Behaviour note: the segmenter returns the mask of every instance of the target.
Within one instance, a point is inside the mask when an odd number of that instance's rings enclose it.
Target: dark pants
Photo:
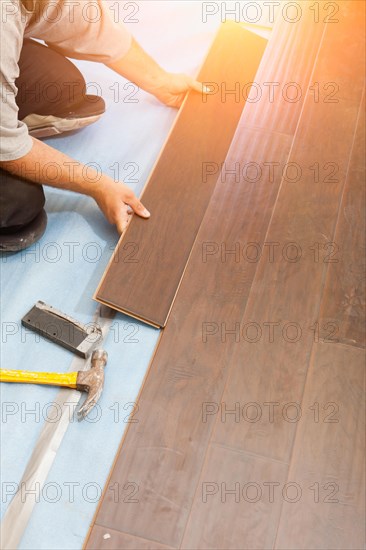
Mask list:
[[[18,117],[20,121],[30,114],[62,116],[76,105],[80,104],[85,96],[85,81],[79,70],[67,59],[51,49],[27,38],[24,42],[19,62],[20,75],[16,82],[18,93],[16,100],[19,108]],[[37,184],[33,184],[20,177],[14,176],[0,168],[0,233],[13,233],[31,223],[43,209],[45,202],[45,198],[42,186]]]

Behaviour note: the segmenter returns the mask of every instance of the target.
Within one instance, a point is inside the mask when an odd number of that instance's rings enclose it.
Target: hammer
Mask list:
[[[4,382],[27,383],[67,387],[81,391],[88,392],[88,396],[83,405],[78,412],[79,417],[85,418],[96,404],[102,392],[104,383],[104,368],[107,362],[108,356],[106,351],[98,349],[92,352],[91,361],[91,366],[90,370],[65,373],[35,372],[12,370],[8,370],[0,369],[0,382]]]

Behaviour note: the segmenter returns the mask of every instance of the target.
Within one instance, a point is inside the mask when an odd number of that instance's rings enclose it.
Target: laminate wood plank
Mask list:
[[[322,49],[323,55],[318,64],[319,74],[319,86],[312,86],[312,94],[319,94],[319,101],[328,102],[336,102],[338,98],[348,98],[352,97],[353,92],[362,93],[364,82],[358,79],[351,84],[349,77],[352,72],[359,74],[365,71],[365,48],[361,49],[359,43],[360,37],[365,36],[365,20],[366,3],[356,0],[342,1],[330,5],[326,1],[319,4],[320,10],[328,11],[329,21],[329,30],[332,34],[332,43],[327,42]],[[349,56],[339,58],[333,53],[343,51],[347,49]],[[335,69],[337,73],[337,81],[333,80]],[[338,32],[340,28],[343,32]]]
[[[98,525],[94,525],[92,534],[88,542],[88,547],[92,550],[172,550],[172,547],[165,546],[153,541],[151,541],[137,537]]]
[[[336,262],[329,263],[327,276],[320,315],[320,336],[327,341],[336,341],[354,346],[365,347],[365,329],[366,325],[365,310],[365,237],[366,231],[365,220],[365,96],[360,111],[360,115],[345,191],[340,210],[334,242],[339,254]]]
[[[213,415],[202,423],[202,403],[206,401],[219,401],[222,393],[232,349],[217,339],[205,342],[202,333],[205,321],[219,326],[223,318],[241,319],[258,263],[249,261],[230,263],[221,260],[221,243],[237,243],[242,250],[250,242],[263,242],[278,192],[282,171],[276,170],[270,179],[263,169],[257,182],[249,182],[233,173],[220,177],[196,239],[176,300],[140,396],[139,405],[139,424],[130,425],[119,453],[108,484],[134,482],[139,486],[139,503],[132,508],[122,502],[114,503],[106,490],[96,518],[96,523],[176,547],[181,543],[213,424]],[[264,168],[264,162],[275,162],[281,167],[287,162],[292,140],[292,135],[247,128],[244,114],[226,160],[227,168],[238,162],[242,167],[251,161]],[[319,26],[297,25],[298,32],[304,37],[299,47],[320,39]],[[218,244],[214,268],[210,257],[204,258],[210,244]],[[272,64],[282,53],[272,42]],[[289,111],[285,116],[291,125],[293,114]],[[271,112],[266,112],[267,121],[270,125]],[[284,33],[290,30],[285,24]],[[281,81],[281,73],[275,77]]]
[[[286,484],[288,465],[283,463],[248,454],[222,446],[213,445],[208,449],[207,466],[199,481],[191,515],[191,524],[181,546],[184,549],[233,549],[237,550],[248,549],[270,549],[276,534],[281,511],[281,492]]]
[[[143,195],[143,203],[153,215],[148,221],[134,216],[126,233],[120,241],[95,296],[101,302],[157,326],[165,325],[199,227],[216,183],[217,171],[212,175],[212,167],[219,166],[225,159],[245,102],[243,94],[225,94],[224,90],[232,90],[241,83],[253,82],[267,41],[237,24],[228,22],[221,27],[198,77],[200,81],[209,83],[215,93],[204,101],[202,95],[195,92],[189,93],[149,180]],[[131,259],[131,251],[135,253]]]
[[[271,131],[294,135],[299,118],[306,96],[314,81],[310,80],[314,64],[314,59],[317,54],[320,41],[324,31],[324,15],[317,23],[313,11],[308,7],[312,4],[297,3],[298,8],[301,12],[301,16],[297,22],[286,21],[287,15],[280,10],[277,22],[273,29],[270,42],[271,47],[267,47],[255,79],[255,84],[249,95],[250,99],[246,104],[244,110],[247,125],[257,128],[266,128]],[[319,84],[321,91],[321,99],[324,95],[323,84],[323,78]],[[310,35],[313,40],[308,40]],[[295,16],[289,14],[290,18]],[[325,1],[319,4],[324,5]]]
[[[364,466],[365,446],[365,400],[364,395],[365,373],[365,358],[363,350],[344,345],[319,343],[315,344],[302,406],[303,416],[299,424],[288,479],[297,483],[301,490],[301,495],[298,501],[292,503],[284,501],[275,548],[283,550],[312,549],[358,550],[364,547],[365,537],[365,470]]]

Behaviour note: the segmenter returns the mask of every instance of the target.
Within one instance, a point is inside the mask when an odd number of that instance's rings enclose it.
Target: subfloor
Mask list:
[[[363,39],[364,3],[339,1],[338,22],[313,24],[313,11],[291,27],[277,21],[256,81],[267,91],[269,82],[298,82],[303,96],[297,101],[268,102],[267,97],[246,107],[227,158],[227,176],[220,178],[204,218],[166,328],[161,332],[117,313],[104,344],[110,356],[103,396],[94,422],[70,423],[47,477],[48,491],[41,491],[18,547],[22,549],[117,548],[358,549],[364,546],[364,251],[364,120]],[[92,321],[96,306],[91,298],[118,238],[90,199],[50,190],[47,194],[48,230],[41,242],[30,252],[1,259],[3,366],[65,372],[73,359],[69,352],[25,332],[19,325],[20,318],[40,298],[84,322]],[[116,77],[101,66],[80,63],[88,82],[100,82],[110,107],[100,123],[74,135],[50,140],[53,146],[84,162],[97,162],[112,175],[117,161],[122,176],[137,193],[141,190],[176,114],[140,91],[138,104],[114,99]],[[196,73],[220,20],[202,24],[199,2],[141,3],[140,24],[131,29],[145,47],[168,69]],[[2,514],[7,510],[27,465],[58,390],[49,387],[2,385]],[[240,176],[231,171],[239,162]]]

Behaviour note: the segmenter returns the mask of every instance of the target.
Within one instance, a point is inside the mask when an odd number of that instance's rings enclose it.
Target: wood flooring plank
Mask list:
[[[259,457],[221,446],[211,445],[207,457],[207,466],[198,483],[197,494],[190,518],[190,525],[181,547],[185,549],[231,549],[239,550],[246,549],[257,550],[269,549],[275,538],[281,510],[281,493],[287,481],[287,464]]]
[[[365,356],[363,350],[342,345],[321,343],[315,345],[302,405],[303,417],[299,423],[288,479],[297,483],[300,489],[298,502],[284,502],[275,548],[282,550],[308,549],[325,550],[331,548],[335,550],[358,550],[364,547],[365,539],[365,471],[364,467],[365,445]]]
[[[244,113],[225,163],[230,168],[237,162],[241,168],[252,162],[261,167],[260,177],[254,182],[232,173],[225,173],[219,180],[201,226],[174,305],[139,399],[139,423],[130,426],[120,450],[108,484],[134,482],[139,486],[139,503],[132,508],[122,502],[114,503],[106,490],[96,518],[96,523],[177,548],[181,543],[213,424],[213,415],[202,423],[202,403],[206,401],[219,401],[223,392],[228,366],[233,349],[214,338],[208,345],[204,338],[205,322],[220,324],[224,318],[241,319],[258,263],[249,260],[233,262],[220,261],[222,243],[237,243],[242,251],[249,242],[263,243],[282,178],[282,170],[266,171],[264,163],[275,163],[282,168],[287,162],[292,140],[290,130],[282,133],[259,129],[247,128]],[[314,62],[317,50],[312,47],[315,39],[319,47],[321,37],[318,25],[299,24],[295,27],[304,40],[296,42],[301,49],[310,43]],[[275,65],[282,52],[271,43],[273,57],[271,63]],[[262,122],[264,128],[271,123],[271,112],[267,111]],[[293,129],[293,115],[290,109],[284,116]],[[297,71],[298,56],[292,56],[293,70]],[[304,70],[303,86],[308,86],[309,74]],[[290,26],[284,25],[283,32],[290,32]],[[275,77],[281,82],[281,73]]]
[[[336,102],[338,98],[350,98],[354,92],[362,93],[364,82],[359,79],[351,84],[350,77],[352,72],[359,74],[364,72],[366,50],[360,48],[360,37],[365,36],[365,20],[366,3],[355,0],[342,0],[331,5],[324,2],[319,4],[320,10],[328,11],[329,21],[329,30],[332,34],[332,42],[327,41],[322,48],[323,55],[318,64],[319,79],[313,83],[318,82],[320,86],[312,86],[313,97],[318,97],[319,101],[330,103]],[[339,58],[333,54],[344,50],[348,50],[348,56]],[[337,71],[337,80],[333,79],[335,71]],[[330,16],[331,11],[335,12]]]
[[[199,80],[210,84],[213,93],[204,101],[200,93],[191,92],[182,108],[143,194],[143,203],[153,215],[148,221],[135,216],[126,233],[120,241],[96,293],[96,299],[114,308],[161,327],[165,325],[196,235],[216,183],[217,173],[212,174],[212,167],[224,162],[245,102],[242,93],[224,95],[226,90],[232,90],[240,83],[253,82],[267,41],[235,23],[229,22],[222,26],[210,50],[207,58],[198,76]],[[211,167],[203,167],[204,162],[209,163]]]
[[[137,537],[131,536],[125,533],[111,529],[98,525],[94,525],[92,534],[88,543],[88,547],[92,550],[172,550],[172,547],[165,546],[153,541],[151,541]]]
[[[335,246],[339,252],[337,262],[329,263],[319,322],[320,337],[328,341],[333,341],[361,347],[365,347],[366,340],[365,335],[366,326],[365,309],[365,251],[366,247],[365,238],[366,231],[365,220],[365,96],[360,111],[360,115],[345,191],[340,210],[336,233],[334,240]]]
[[[256,128],[266,128],[270,131],[294,135],[299,118],[307,93],[314,86],[314,81],[310,79],[314,64],[314,59],[317,54],[320,41],[324,31],[324,17],[319,18],[319,22],[315,22],[314,12],[308,7],[312,4],[301,4],[296,4],[301,10],[301,16],[297,22],[286,21],[286,15],[280,14],[272,32],[269,46],[265,50],[264,55],[255,79],[255,84],[249,95],[249,100],[246,104],[244,110],[247,125]],[[326,93],[323,87],[326,82],[322,78],[319,84],[319,96],[323,100]],[[320,1],[320,6],[326,3]],[[312,40],[308,40],[311,35]]]

